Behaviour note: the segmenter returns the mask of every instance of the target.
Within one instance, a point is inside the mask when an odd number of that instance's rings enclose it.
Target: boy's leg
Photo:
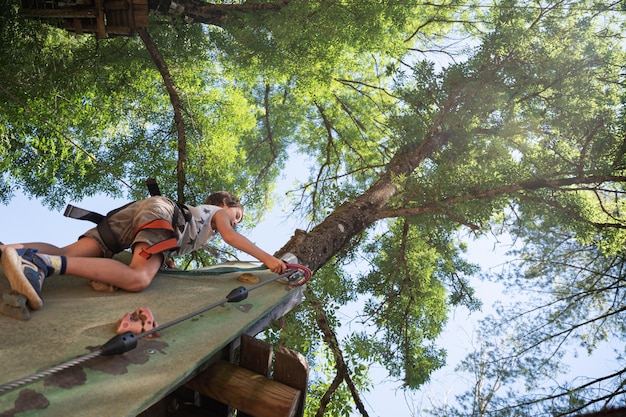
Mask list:
[[[0,249],[7,247],[12,247],[16,249],[20,249],[27,248],[34,249],[40,253],[58,256],[71,256],[94,257],[103,257],[103,252],[96,241],[92,238],[88,237],[84,237],[69,245],[64,247],[58,247],[51,244],[40,242],[21,243],[15,244],[0,245]]]
[[[21,249],[28,248],[35,249],[43,253],[54,255],[62,255],[62,248],[57,247],[57,246],[46,243],[40,242],[31,242],[29,243],[22,243],[12,244],[0,245],[0,250],[7,247],[11,247],[17,249]]]
[[[9,281],[11,288],[28,299],[31,308],[40,309],[43,304],[41,293],[41,288],[46,277],[54,273],[58,274],[65,273],[66,255],[92,257],[102,257],[103,253],[97,242],[91,238],[84,238],[72,244],[62,248],[42,242],[36,242],[17,244],[0,245],[0,260],[4,274]]]
[[[139,255],[142,249],[147,248],[149,245],[145,243],[137,243],[133,250],[133,256],[129,265],[113,259],[107,258],[91,258],[67,256],[66,274],[80,277],[108,284],[129,291],[135,292],[140,291],[146,288],[157,274],[163,262],[163,255],[159,254],[152,255],[148,260]]]
[[[130,266],[110,258],[79,257],[69,256],[65,257],[64,273],[71,275],[112,285],[130,291],[140,291],[147,287],[157,273],[163,261],[162,254],[156,254],[147,259],[140,256],[140,251],[150,245],[143,243],[139,243],[135,246]],[[5,247],[1,260],[3,269],[13,289],[27,297],[31,308],[38,309],[42,307],[41,289],[44,279],[51,274],[52,265],[48,265],[51,258],[54,262],[55,255],[47,258],[43,253],[40,257],[36,252],[28,249],[19,251],[12,247]],[[84,238],[75,243],[78,244],[85,239],[87,242],[74,246],[70,245],[67,253],[91,253],[85,249],[93,246],[88,242],[94,239]]]

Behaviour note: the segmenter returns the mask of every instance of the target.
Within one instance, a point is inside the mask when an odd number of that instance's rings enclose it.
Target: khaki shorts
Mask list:
[[[155,244],[173,237],[172,232],[164,229],[143,229],[135,234],[135,231],[142,225],[151,221],[160,219],[171,222],[173,217],[175,204],[170,200],[161,196],[155,196],[147,199],[134,202],[107,216],[111,230],[117,238],[124,249],[133,248],[138,243],[146,243],[151,246]],[[104,257],[111,257],[114,255],[104,242],[97,228],[91,228],[80,237],[89,237],[95,239],[102,250]]]

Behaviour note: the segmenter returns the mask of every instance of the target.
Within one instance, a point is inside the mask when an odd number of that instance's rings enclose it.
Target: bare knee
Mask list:
[[[163,256],[159,254],[154,255],[146,259],[139,255],[144,244],[140,244],[135,249],[129,268],[129,273],[127,279],[123,288],[129,291],[138,292],[143,290],[149,286],[158,272],[163,260]]]
[[[145,259],[133,253],[133,258],[129,266],[130,271],[128,279],[128,287],[123,288],[126,290],[136,292],[142,291],[148,287],[158,272],[164,257],[160,255],[154,255],[147,259]]]
[[[123,289],[132,292],[138,292],[142,291],[149,286],[154,278],[155,274],[153,274],[148,271],[143,270],[139,270],[131,268],[132,271],[126,279]]]

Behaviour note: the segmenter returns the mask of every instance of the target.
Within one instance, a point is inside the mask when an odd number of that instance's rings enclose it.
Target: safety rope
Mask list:
[[[301,286],[310,280],[312,273],[308,268],[298,264],[286,264],[288,271],[248,288],[241,286],[232,290],[221,300],[164,324],[138,334],[129,331],[115,336],[93,351],[26,377],[18,379],[0,386],[0,393],[2,393],[33,382],[100,356],[108,356],[121,354],[130,351],[136,347],[139,339],[158,332],[227,303],[238,302],[245,300],[250,292],[266,285],[284,278],[289,285],[293,287]]]

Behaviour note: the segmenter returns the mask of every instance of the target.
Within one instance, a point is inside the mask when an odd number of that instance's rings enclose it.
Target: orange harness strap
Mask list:
[[[133,236],[137,234],[140,230],[147,229],[163,229],[175,232],[171,223],[165,220],[161,219],[156,219],[140,225],[137,227],[133,233]]]
[[[173,249],[178,247],[178,243],[176,239],[172,237],[172,238],[159,242],[149,247],[142,250],[139,255],[148,260],[153,254],[159,253],[163,251]],[[140,231],[144,229],[164,229],[170,231],[174,234],[174,230],[171,223],[165,220],[160,219],[156,219],[141,225],[134,231],[133,235],[135,235]]]
[[[159,253],[166,250],[174,249],[178,247],[178,241],[174,238],[167,239],[169,240],[162,241],[142,250],[139,255],[148,260],[153,254]]]

